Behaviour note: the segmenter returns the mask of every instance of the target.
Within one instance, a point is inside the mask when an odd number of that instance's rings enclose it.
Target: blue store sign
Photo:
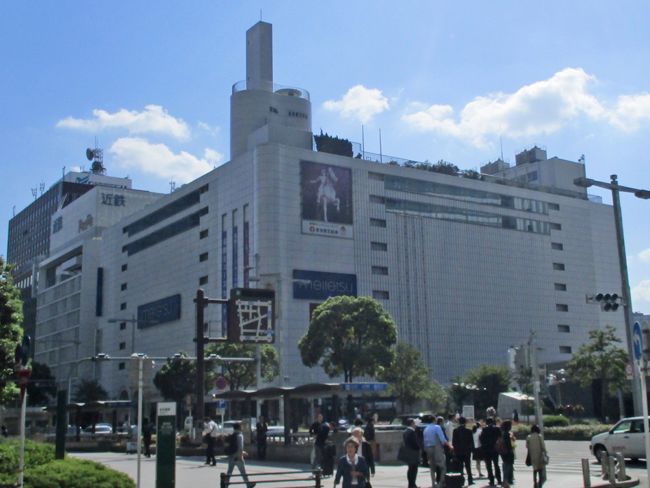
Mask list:
[[[330,297],[344,295],[353,296],[357,296],[357,286],[356,275],[350,274],[333,273],[301,270],[293,270],[293,298],[298,299],[307,299],[324,300]]]
[[[137,321],[139,329],[145,328],[159,324],[172,321],[179,320],[181,316],[181,294],[171,296],[139,306],[137,312]]]
[[[361,392],[378,392],[387,390],[389,384],[385,383],[342,383],[340,388],[344,391]]]

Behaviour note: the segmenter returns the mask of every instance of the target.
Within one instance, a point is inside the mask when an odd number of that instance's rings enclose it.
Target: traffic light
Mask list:
[[[619,295],[615,293],[599,293],[594,296],[595,301],[599,303],[603,311],[617,311],[620,305]]]

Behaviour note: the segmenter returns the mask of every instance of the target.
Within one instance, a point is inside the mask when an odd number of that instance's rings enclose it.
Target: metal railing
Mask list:
[[[273,471],[257,473],[247,473],[248,481],[257,485],[264,484],[273,484],[277,486],[296,488],[322,488],[322,470],[309,470],[301,471],[297,470],[295,471]],[[247,485],[241,473],[228,475],[222,472],[220,475],[220,487],[224,488],[232,486],[238,486]],[[282,483],[282,485],[277,485],[277,483]]]
[[[241,80],[232,85],[232,94],[239,92],[253,89],[271,92],[280,95],[297,97],[310,101],[310,95],[308,91],[302,88],[265,81],[258,81],[254,83],[253,82],[249,88],[247,80]]]

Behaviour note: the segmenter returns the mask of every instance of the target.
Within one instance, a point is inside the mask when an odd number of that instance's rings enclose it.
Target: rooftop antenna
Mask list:
[[[383,162],[382,142],[382,140],[381,129],[379,129],[379,142],[380,158],[380,162]]]
[[[362,123],[361,127],[362,131],[362,158],[365,159],[365,141],[364,130],[364,126]]]
[[[500,136],[500,157],[501,161],[504,161],[503,151],[502,136]]]
[[[173,180],[169,182],[170,188],[170,193],[173,193],[175,191],[176,187],[176,182],[174,182]]]
[[[36,188],[31,188],[31,191],[32,195],[36,201],[38,194],[38,189]]]
[[[40,196],[41,194],[42,196],[45,190],[45,183],[43,182],[42,181],[39,185]]]
[[[86,156],[89,161],[92,161],[91,169],[92,173],[97,174],[105,174],[106,170],[103,164],[103,150],[97,146],[97,140],[95,137],[95,149],[87,148],[86,151]]]
[[[62,169],[62,178],[65,178],[65,174],[66,166],[63,166]]]

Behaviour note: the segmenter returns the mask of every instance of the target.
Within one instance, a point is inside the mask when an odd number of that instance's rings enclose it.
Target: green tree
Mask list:
[[[447,393],[444,387],[434,380],[431,380],[429,387],[429,391],[428,402],[430,407],[433,412],[438,412],[442,410],[447,403],[448,397]]]
[[[16,398],[18,391],[15,381],[14,362],[16,346],[21,342],[23,332],[21,324],[23,319],[22,310],[22,303],[19,290],[15,287],[11,274],[11,269],[0,256],[0,404],[5,404],[9,401]]]
[[[225,362],[223,363],[214,363],[217,368],[222,370],[222,373],[218,373],[213,370],[205,376],[213,384],[214,377],[222,375],[228,380],[231,390],[235,390],[248,388],[256,383],[256,364],[253,362]],[[211,343],[206,348],[206,354],[215,354],[224,358],[232,357],[251,358],[255,358],[255,346],[250,344],[234,343]],[[276,349],[270,344],[263,344],[260,348],[262,381],[271,382],[279,373],[279,355]]]
[[[386,368],[382,372],[379,376],[381,380],[390,384],[389,388],[389,392],[397,398],[400,404],[402,412],[406,409],[411,409],[414,402],[419,399],[429,398],[431,394],[431,383],[429,370],[424,363],[418,350],[413,346],[405,342],[399,342],[396,346],[393,355],[392,363]]]
[[[27,386],[28,401],[30,405],[47,405],[56,395],[57,390],[54,378],[49,367],[45,363],[32,362],[32,371],[29,382]]]
[[[483,411],[488,407],[497,405],[499,393],[507,391],[511,380],[510,373],[507,366],[487,365],[481,365],[467,372],[462,379],[462,383],[472,390],[469,392],[473,394],[476,411]]]
[[[108,399],[108,394],[98,381],[94,379],[89,380],[87,379],[82,379],[76,388],[74,397],[75,401],[85,403]]]
[[[172,400],[179,404],[184,400],[187,395],[193,395],[196,391],[196,362],[187,358],[186,353],[181,353],[180,357],[168,358],[163,366],[154,376],[153,382],[165,400]]]
[[[595,381],[601,382],[601,403],[602,407],[601,416],[605,418],[606,410],[605,406],[608,394],[613,393],[619,388],[623,389],[627,384],[625,372],[628,356],[625,350],[618,346],[622,341],[617,337],[615,328],[608,326],[603,330],[595,330],[589,331],[589,342],[580,346],[567,365],[567,373],[570,380],[579,384],[584,387],[592,386]]]
[[[370,297],[337,296],[329,298],[315,309],[307,333],[300,340],[298,345],[303,363],[310,368],[320,363],[327,374],[332,378],[343,374],[346,382],[352,382],[354,376],[366,376],[375,377],[384,369],[389,367],[392,359],[391,348],[396,343],[397,331],[396,326],[392,318],[377,301]]]

